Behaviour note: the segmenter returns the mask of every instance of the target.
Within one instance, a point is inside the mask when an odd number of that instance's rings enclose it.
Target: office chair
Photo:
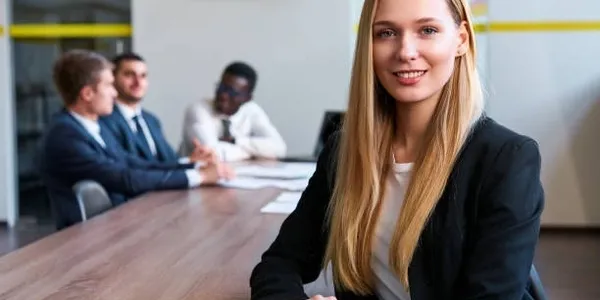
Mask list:
[[[530,271],[530,276],[529,276],[531,281],[530,292],[533,299],[538,300],[547,300],[547,298],[540,278],[534,265],[532,265]]]
[[[341,128],[345,115],[345,111],[326,111],[323,117],[318,137],[317,142],[313,151],[313,157],[317,158],[327,142],[332,135]]]
[[[342,124],[345,115],[345,111],[326,111],[323,117],[316,143],[311,154],[302,155],[298,156],[289,156],[279,159],[280,161],[287,162],[316,162],[319,156],[325,145],[329,139],[335,132],[339,130]]]
[[[97,182],[89,180],[84,180],[77,183],[73,186],[73,191],[75,194],[81,213],[82,221],[85,221],[108,210],[112,207],[112,203],[105,189]]]

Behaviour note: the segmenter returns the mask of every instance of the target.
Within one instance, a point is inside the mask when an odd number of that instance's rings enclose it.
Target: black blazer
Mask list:
[[[482,117],[473,130],[459,157],[443,194],[424,230],[409,269],[410,296],[412,300],[454,300],[487,299],[510,300],[531,299],[528,292],[528,276],[538,238],[540,219],[544,204],[544,194],[540,178],[541,160],[537,143],[530,138],[511,131],[487,117]],[[324,220],[332,191],[335,166],[331,164],[337,143],[334,138],[320,155],[316,171],[295,210],[284,222],[277,237],[253,271],[250,279],[251,298],[256,300],[277,299],[308,299],[303,290],[303,284],[314,281],[319,275],[328,235],[328,230]],[[378,299],[374,296],[361,297],[345,291],[336,290],[337,300],[364,299]]]

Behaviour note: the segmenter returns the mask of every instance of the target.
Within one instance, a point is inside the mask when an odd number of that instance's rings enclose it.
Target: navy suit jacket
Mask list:
[[[101,118],[101,120],[111,131],[122,148],[131,154],[147,160],[174,163],[178,161],[179,157],[167,141],[163,134],[161,124],[157,117],[142,109],[142,115],[148,127],[156,146],[157,155],[155,156],[145,147],[140,144],[135,134],[131,129],[126,119],[116,105],[111,115]]]
[[[124,203],[128,199],[149,191],[158,190],[188,188],[188,180],[184,170],[188,166],[175,163],[162,163],[146,161],[129,154],[123,150],[108,129],[100,122],[101,132],[106,148],[99,144],[75,118],[68,111],[64,110],[53,117],[50,123],[43,140],[41,155],[41,173],[48,190],[56,214],[57,228],[64,228],[82,220],[72,187],[81,180],[93,180],[99,183],[107,190],[114,206]]]

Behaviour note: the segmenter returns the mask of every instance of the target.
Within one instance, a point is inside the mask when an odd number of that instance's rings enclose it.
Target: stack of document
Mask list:
[[[291,191],[303,191],[306,187],[310,178],[316,169],[316,163],[273,163],[269,164],[259,164],[239,166],[235,168],[236,178],[229,180],[223,180],[218,183],[222,186],[230,188],[249,189],[259,189],[269,187],[273,187]]]

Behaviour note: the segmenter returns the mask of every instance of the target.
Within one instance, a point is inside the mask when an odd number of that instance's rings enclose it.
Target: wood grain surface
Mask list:
[[[285,215],[260,213],[260,208],[278,195],[280,191],[276,189],[250,190],[232,190],[217,188],[203,188],[198,190],[151,193],[83,223],[54,234],[0,258],[0,299],[28,299],[112,299],[249,299],[249,274],[277,234]]]

